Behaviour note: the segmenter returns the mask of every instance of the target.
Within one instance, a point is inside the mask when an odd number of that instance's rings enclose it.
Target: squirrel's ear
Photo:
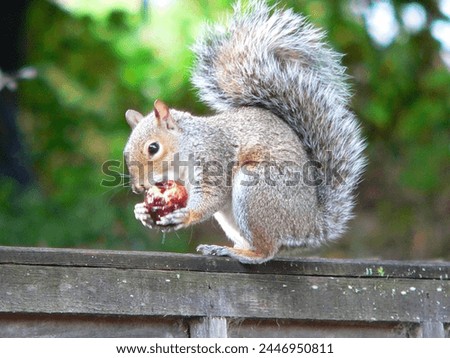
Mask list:
[[[177,128],[177,124],[173,118],[170,114],[169,108],[165,103],[158,99],[154,102],[154,113],[157,120],[161,125],[165,125],[166,129],[172,130]]]
[[[140,113],[134,110],[133,110],[130,109],[126,111],[125,115],[127,123],[129,124],[132,129],[134,129],[139,122],[143,117],[144,116]]]

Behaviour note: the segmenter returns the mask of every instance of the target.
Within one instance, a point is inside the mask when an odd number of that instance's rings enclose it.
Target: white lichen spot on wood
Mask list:
[[[71,290],[72,289],[72,285],[68,283],[61,283],[59,286],[60,291],[64,292],[65,291]]]
[[[312,285],[311,288],[315,290],[319,289],[318,288],[318,286],[316,285]]]
[[[29,292],[32,292],[37,291],[37,286],[35,285],[28,285],[26,289],[28,293]]]

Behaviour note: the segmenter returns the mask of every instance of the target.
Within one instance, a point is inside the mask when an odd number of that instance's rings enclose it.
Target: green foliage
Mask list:
[[[102,180],[111,180],[102,170],[104,162],[115,160],[122,164],[117,167],[123,175],[122,151],[129,132],[123,114],[129,107],[148,113],[155,98],[161,98],[174,107],[201,114],[207,110],[199,102],[189,82],[189,70],[192,65],[192,55],[189,48],[205,19],[213,21],[223,18],[230,9],[230,1],[206,1],[182,0],[167,8],[151,7],[147,17],[123,4],[123,9],[94,6],[95,1],[76,2],[77,8],[64,8],[47,1],[32,2],[26,26],[28,64],[38,68],[39,78],[25,83],[20,87],[20,121],[37,178],[35,185],[24,190],[3,179],[0,188],[0,245],[74,246],[125,249],[183,251],[191,250],[198,241],[213,241],[189,230],[166,236],[146,230],[134,219],[132,206],[139,200],[126,185],[126,178],[117,186],[101,186]],[[430,27],[434,20],[444,18],[433,1],[421,4],[427,13],[427,26],[415,33],[408,32],[401,23],[398,35],[390,45],[382,46],[374,42],[367,30],[363,16],[350,12],[349,1],[281,1],[281,3],[307,15],[313,23],[326,29],[329,42],[345,55],[344,62],[349,69],[354,90],[353,109],[361,119],[370,145],[368,150],[369,168],[360,191],[358,216],[346,238],[321,254],[337,256],[376,256],[400,258],[450,257],[450,236],[447,225],[450,193],[449,160],[450,74],[439,56],[440,44],[431,36]],[[397,19],[407,1],[396,1],[394,5]]]

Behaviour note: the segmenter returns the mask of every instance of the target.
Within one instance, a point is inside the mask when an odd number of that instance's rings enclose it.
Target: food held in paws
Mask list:
[[[168,182],[157,183],[148,190],[146,192],[145,199],[144,201],[147,208],[152,219],[155,223],[160,220],[160,218],[178,209],[186,207],[188,196],[185,186],[181,185],[174,181],[166,181]]]

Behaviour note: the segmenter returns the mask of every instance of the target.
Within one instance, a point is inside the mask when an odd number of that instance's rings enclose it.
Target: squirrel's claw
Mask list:
[[[152,229],[153,227],[153,221],[151,217],[148,212],[147,207],[146,209],[145,203],[138,203],[137,205],[136,203],[134,210],[135,218],[140,221],[144,226],[149,228]]]
[[[177,230],[185,227],[189,225],[190,212],[188,209],[184,208],[183,209],[179,209],[160,218],[160,219],[156,224],[159,226],[168,227],[168,229],[170,229]]]

